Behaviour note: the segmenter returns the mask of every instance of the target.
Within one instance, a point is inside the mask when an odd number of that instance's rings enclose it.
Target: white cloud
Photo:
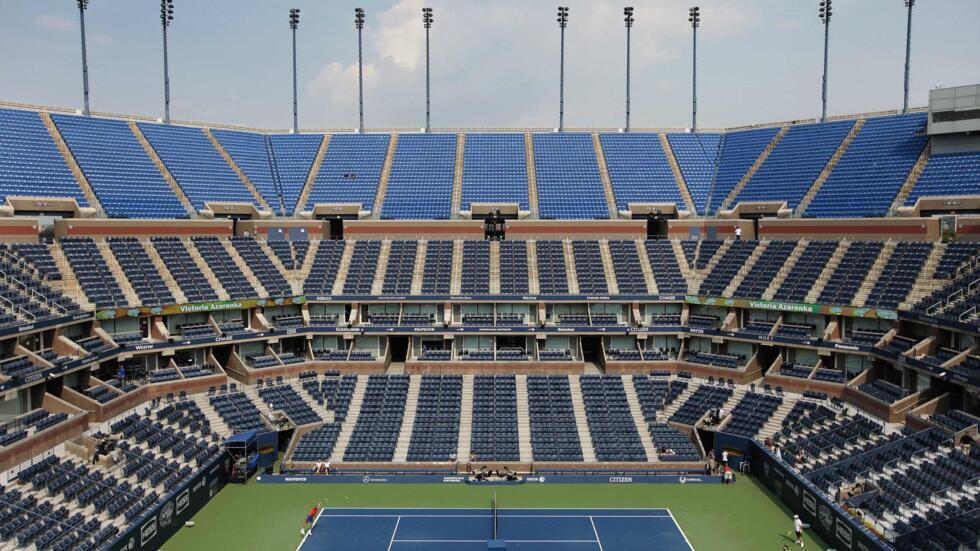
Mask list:
[[[39,15],[34,18],[34,24],[42,29],[54,32],[64,32],[76,30],[76,25],[75,21],[69,18],[61,16],[43,15]]]
[[[421,0],[402,0],[395,5],[379,14],[377,29],[371,30],[374,46],[380,58],[390,58],[396,66],[412,72],[424,62],[424,30],[421,23],[421,10],[423,6]]]

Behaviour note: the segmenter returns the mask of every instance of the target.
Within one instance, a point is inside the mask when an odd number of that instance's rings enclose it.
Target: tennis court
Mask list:
[[[667,551],[692,551],[692,547],[667,509],[497,509],[492,503],[489,509],[390,509],[368,508],[322,510],[317,518],[313,532],[304,537],[297,551],[468,551],[487,550],[488,539],[505,540],[507,550],[532,551],[645,551],[651,549]]]

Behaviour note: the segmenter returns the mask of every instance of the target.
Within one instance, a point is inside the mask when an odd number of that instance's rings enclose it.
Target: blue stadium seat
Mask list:
[[[608,219],[609,213],[591,136],[587,134],[564,133],[533,134],[535,166],[540,218],[547,219]]]
[[[382,219],[450,219],[457,138],[455,134],[406,134],[399,136],[382,208]]]
[[[88,206],[87,200],[37,112],[6,109],[0,109],[0,204],[9,196],[58,197],[75,198],[80,206]]]
[[[471,203],[517,203],[521,210],[529,210],[526,160],[523,135],[514,133],[502,134],[467,134],[465,138],[462,187],[461,210],[470,210]]]

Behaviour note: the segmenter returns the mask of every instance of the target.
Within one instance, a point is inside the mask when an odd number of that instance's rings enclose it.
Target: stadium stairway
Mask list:
[[[176,180],[164,164],[162,160],[153,148],[135,121],[129,121],[128,126],[131,131],[159,171],[191,218],[196,218],[197,211]]]
[[[368,376],[358,376],[354,391],[351,398],[347,415],[343,423],[331,455],[330,461],[334,463],[343,461],[344,454],[358,421],[363,402],[368,381]]]
[[[897,244],[895,241],[889,239],[884,244],[881,251],[878,256],[852,300],[852,304],[859,306],[864,306],[869,295],[882,274],[882,271],[894,251]]]
[[[854,124],[829,161],[815,181],[814,181],[794,212],[794,217],[802,217],[810,203],[845,153],[849,146],[857,136],[866,121],[860,117]]]
[[[462,278],[463,248],[463,241],[459,240],[455,240],[453,244],[452,268],[451,273],[450,293],[456,295],[461,294]]]
[[[694,263],[696,268],[688,274],[694,279],[691,280],[700,293],[701,287],[708,276],[720,262],[734,241],[729,240],[725,240],[706,264],[705,269],[697,269],[698,260],[696,258]],[[703,254],[703,250],[696,254]],[[691,283],[688,284],[690,288]]]
[[[382,207],[387,187],[393,164],[393,161],[397,145],[398,137],[398,133],[391,133],[389,143],[379,181],[372,212],[372,217],[380,220]]]
[[[224,288],[210,267],[201,255],[194,243],[189,239],[184,239],[183,244],[189,255],[210,285],[217,293],[219,300],[229,300],[230,296]]]
[[[647,458],[647,461],[652,462],[657,460],[656,446],[650,436],[650,428],[644,416],[635,387],[632,374],[621,375],[626,397],[633,420],[636,425],[638,434]]]
[[[457,136],[457,144],[455,156],[453,183],[451,198],[451,209],[450,213],[451,219],[459,219],[462,200],[463,176],[464,163],[465,141],[466,135],[460,132]]]
[[[40,111],[39,115],[45,127],[52,138],[56,147],[61,154],[70,171],[79,185],[90,207],[94,208],[99,216],[104,216],[104,211],[95,193],[88,180],[61,134],[54,123],[49,113]]]
[[[186,303],[187,299],[185,295],[153,245],[149,242],[147,238],[142,238],[138,241],[147,254],[155,268],[160,275],[163,281],[178,303]]]
[[[525,155],[528,183],[528,192],[529,206],[532,218],[539,218],[539,212],[536,173],[534,158],[533,133],[524,133]]]
[[[752,269],[757,261],[768,247],[771,241],[759,241],[741,268],[737,271],[735,276],[723,292],[721,296],[730,298]]]
[[[421,375],[411,375],[410,377],[402,423],[397,441],[393,458],[393,462],[406,462],[408,454],[417,412],[421,382]]]
[[[670,241],[680,271],[683,276],[688,288],[688,293],[693,292],[696,287],[694,280],[694,276],[692,273],[692,267],[689,265],[680,240],[671,239]]]
[[[772,436],[781,429],[787,416],[799,400],[799,395],[788,393],[783,395],[783,401],[780,405],[755,436],[758,439],[763,440]]]
[[[233,430],[226,424],[220,414],[211,406],[208,395],[198,394],[191,397],[204,414],[210,425],[213,431],[224,437],[232,436]]]
[[[272,410],[263,398],[259,395],[256,387],[249,385],[239,385],[239,389],[245,393],[255,405],[261,414],[267,418],[272,418]]]
[[[460,423],[458,437],[458,445],[456,457],[460,461],[466,461],[469,457],[471,446],[473,413],[474,393],[474,385],[475,377],[471,374],[462,375],[462,386],[460,414]]]
[[[381,295],[387,270],[392,244],[391,240],[382,241],[377,262],[378,269],[375,272],[375,277],[372,284],[371,294],[375,296]]]
[[[81,285],[73,269],[64,254],[60,246],[54,244],[48,246],[51,255],[56,267],[61,275],[61,280],[49,282],[55,287],[58,288],[64,293],[70,296],[85,310],[95,310],[95,305],[88,298],[82,289]]]
[[[654,275],[653,267],[650,262],[645,242],[641,239],[635,240],[640,265],[648,291],[651,295],[659,295],[659,290]]]
[[[260,297],[266,297],[271,295],[255,275],[248,263],[239,255],[236,249],[228,239],[221,239],[220,242],[229,255],[236,266],[248,282],[253,286]]]
[[[927,142],[904,182],[890,208],[888,214],[893,215],[897,212],[898,208],[902,207],[917,182],[931,155],[931,142]]]
[[[311,240],[309,244],[309,249],[302,265],[294,272],[294,279],[296,283],[294,287],[301,291],[306,280],[314,264],[314,260],[319,249],[321,241],[319,240]]]
[[[791,126],[782,126],[756,160],[732,189],[721,204],[719,210],[728,209],[732,208],[735,199],[754,175],[768,158],[771,153],[789,130]]]
[[[331,134],[325,134],[322,140],[301,191],[298,199],[294,213],[296,215],[305,210],[312,210],[312,208],[307,209],[307,204],[310,192],[314,185],[330,143],[331,138]]]
[[[490,242],[489,247],[489,290],[491,294],[500,294],[500,242],[495,240]]]
[[[933,292],[941,286],[941,280],[931,277],[935,272],[940,260],[947,249],[947,244],[942,242],[937,242],[933,247],[913,285],[911,290],[905,300],[899,304],[899,309],[904,310],[909,310],[914,305]]]
[[[262,209],[273,212],[279,212],[272,208],[259,191],[255,187],[244,172],[238,165],[213,134],[210,128],[204,127],[203,132],[207,138],[237,176],[244,186],[252,195]]]
[[[529,462],[533,461],[533,454],[532,450],[531,437],[527,375],[525,374],[517,374],[515,382],[516,394],[516,401],[518,428],[518,436],[520,459],[521,462]]]
[[[805,239],[801,239],[796,245],[794,249],[790,254],[785,263],[777,273],[761,297],[765,300],[772,300],[779,288],[789,275],[799,259],[802,255],[809,241]]]
[[[572,374],[568,376],[569,380],[569,386],[576,425],[583,453],[582,458],[584,462],[596,462],[597,460],[590,432],[584,405],[584,398],[581,390],[580,375],[576,374]]]
[[[831,256],[823,270],[814,283],[806,298],[806,303],[815,303],[844,256],[850,246],[851,241],[841,241],[838,245],[836,250]]]
[[[537,260],[536,243],[528,240],[527,245],[528,286],[529,294],[538,294],[540,291],[540,287]]]
[[[666,133],[659,133],[658,135],[664,152],[677,184],[686,208],[691,215],[696,215],[697,211],[694,204],[693,199],[687,186],[680,168],[674,155],[668,139]]]
[[[296,392],[310,408],[322,418],[324,424],[334,423],[335,419],[335,412],[327,408],[326,403],[322,405],[318,403],[307,391],[302,385],[302,381],[294,380],[289,382]]]
[[[354,244],[350,241],[345,241],[344,246],[344,250],[338,267],[334,284],[331,294],[336,295],[343,294],[344,283],[351,264],[354,250]]]
[[[609,248],[608,240],[603,239],[599,241],[600,255],[608,291],[608,294],[612,295],[619,294],[618,284],[616,278],[611,252]]]
[[[281,260],[269,246],[267,240],[261,240],[255,239],[257,243],[271,263],[283,276],[290,285],[293,293],[297,295],[302,293],[301,289],[304,279],[297,279],[297,270],[290,270],[285,267]]]
[[[617,209],[617,204],[611,180],[601,144],[600,139],[600,135],[596,132],[591,135],[597,163],[606,201],[609,211],[609,216],[611,220],[615,220],[619,218],[619,213]]]
[[[129,280],[115,255],[110,248],[108,242],[104,239],[96,240],[96,245],[110,272],[113,276],[118,286],[122,290],[127,302],[131,306],[141,305],[139,297]]]
[[[422,293],[424,278],[424,270],[427,253],[428,243],[427,239],[420,241],[416,251],[416,256],[410,292],[411,295],[418,295]]]
[[[700,385],[696,381],[695,379],[692,379],[682,393],[677,396],[672,402],[664,407],[658,415],[658,421],[662,419],[664,423],[691,397]]]
[[[574,295],[580,293],[577,274],[576,270],[571,240],[563,240],[562,242],[568,285],[568,293]]]

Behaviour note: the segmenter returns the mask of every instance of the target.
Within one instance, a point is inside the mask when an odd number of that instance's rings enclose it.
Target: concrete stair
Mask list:
[[[687,186],[681,170],[674,155],[668,139],[666,133],[659,133],[658,135],[663,149],[686,207],[691,215],[696,215],[697,213],[692,197]]]
[[[903,206],[913,188],[926,165],[931,155],[931,141],[927,143],[904,182],[890,208],[889,213],[894,214],[899,208]]]
[[[354,249],[354,243],[351,241],[346,241],[345,246],[338,269],[334,285],[331,294],[338,295],[343,294],[343,286],[346,279],[347,273],[349,270]]]
[[[178,303],[185,303],[187,300],[179,285],[174,278],[153,245],[145,238],[141,238],[140,243],[146,252],[157,271]]]
[[[600,251],[600,255],[602,262],[605,277],[609,294],[614,295],[619,294],[618,285],[615,274],[615,269],[612,258],[608,240],[603,239],[599,241]]]
[[[579,293],[580,291],[577,279],[577,275],[572,246],[571,241],[567,240],[563,240],[562,243],[564,255],[565,265],[568,282],[569,295],[570,294],[574,295]]]
[[[95,240],[96,245],[105,261],[108,268],[127,301],[128,305],[133,306],[141,304],[139,297],[111,249],[107,241],[103,239]]]
[[[260,412],[267,417],[271,417],[273,411],[261,396],[259,395],[256,387],[248,385],[239,385],[238,388],[246,394],[254,403]]]
[[[231,436],[233,431],[223,420],[217,412],[210,404],[208,396],[204,394],[198,394],[191,397],[197,404],[202,411],[209,422],[212,430],[213,431],[224,437]]]
[[[294,273],[294,278],[298,285],[298,291],[302,292],[304,284],[313,266],[315,258],[321,242],[320,240],[312,240],[310,242],[306,257],[303,263]]]
[[[312,164],[297,202],[294,214],[298,214],[303,211],[306,206],[310,193],[314,185],[325,156],[328,149],[331,138],[331,134],[325,134]]]
[[[865,306],[867,299],[881,275],[883,269],[886,265],[895,249],[897,243],[888,239],[884,245],[878,257],[870,269],[867,275],[856,293],[852,303],[859,306]]]
[[[197,211],[180,186],[155,151],[138,126],[135,121],[130,121],[128,125],[131,131],[159,171],[164,179],[168,184],[191,218],[196,217]]]
[[[381,219],[381,211],[383,204],[387,186],[393,163],[393,159],[397,145],[398,137],[398,133],[391,133],[390,139],[377,190],[372,212],[372,217],[376,219]]]
[[[383,285],[386,274],[386,270],[391,249],[392,242],[388,240],[382,241],[377,263],[377,268],[375,272],[375,277],[372,283],[372,295],[378,296],[382,294]]]
[[[813,183],[795,210],[794,215],[798,217],[802,216],[805,212],[812,200],[816,195],[850,145],[858,134],[865,123],[865,119],[858,119],[815,181]]]
[[[55,264],[62,277],[61,281],[52,281],[48,283],[60,289],[67,295],[71,297],[85,310],[95,310],[95,305],[88,298],[82,289],[81,285],[76,276],[73,269],[64,254],[60,246],[56,244],[48,247]]]
[[[533,461],[533,451],[531,440],[528,391],[526,374],[519,374],[515,376],[516,380],[516,402],[518,425],[518,435],[519,443],[520,461],[525,463]]]
[[[458,436],[458,444],[456,457],[460,461],[466,461],[469,457],[471,448],[474,394],[474,383],[475,377],[471,374],[463,375],[460,414],[460,424]]]
[[[529,206],[532,218],[539,218],[539,208],[536,181],[536,167],[534,155],[533,133],[524,133],[525,157],[528,182],[528,192]]]
[[[350,440],[357,423],[362,406],[368,382],[368,376],[359,375],[354,389],[346,418],[343,423],[332,453],[330,461],[334,463],[343,461],[344,453]]]
[[[301,294],[302,281],[297,279],[296,274],[297,270],[288,270],[279,258],[265,240],[255,240],[269,261],[270,261],[289,283],[294,294]]]
[[[572,405],[577,428],[582,448],[584,462],[596,462],[597,460],[588,424],[580,382],[579,375],[573,374],[568,376],[572,400]]]
[[[728,298],[732,297],[735,291],[745,278],[768,247],[770,242],[768,241],[760,241],[757,245],[744,264],[739,270],[736,275],[725,289],[722,296]]]
[[[688,381],[688,387],[669,404],[665,406],[663,410],[658,413],[658,421],[666,422],[694,393],[700,385],[693,380]]]
[[[649,294],[658,295],[659,291],[654,275],[652,266],[650,263],[646,246],[645,241],[641,239],[637,239],[635,242],[636,244],[639,260]]]
[[[607,165],[605,160],[600,138],[599,133],[592,133],[591,135],[597,163],[599,170],[610,219],[614,220],[620,217]]]
[[[322,405],[318,404],[316,400],[303,388],[302,382],[297,379],[289,383],[308,406],[322,418],[325,423],[330,423],[334,422],[335,416],[334,412],[326,407],[326,404]]]
[[[210,128],[205,127],[203,131],[214,147],[224,159],[229,166],[263,209],[274,212],[280,212],[272,208],[243,171],[238,165],[213,134]]]
[[[528,282],[529,293],[535,295],[539,293],[540,289],[538,269],[536,258],[536,242],[532,241],[528,241],[527,244]]]
[[[416,417],[421,381],[421,375],[411,375],[407,395],[403,419],[393,458],[393,462],[406,462],[411,440]]]
[[[427,252],[427,247],[428,241],[423,240],[419,242],[417,249],[417,254],[414,266],[413,276],[410,294],[415,295],[421,294],[424,280],[424,269]]]
[[[719,263],[734,241],[725,240],[723,243],[708,262],[703,270],[697,270],[698,259],[704,254],[703,249],[698,251],[695,255],[694,264],[694,269],[689,273],[693,278],[693,282],[696,283],[696,288],[699,289],[703,282]],[[689,279],[689,288],[691,281]]]
[[[489,245],[489,290],[491,294],[500,294],[500,241],[491,241]]]
[[[194,244],[189,238],[183,241],[185,247],[188,252],[189,256],[195,263],[206,279],[218,295],[219,300],[229,300],[229,295],[200,253]]]
[[[646,420],[632,379],[632,375],[626,374],[621,376],[631,414],[637,429],[640,439],[649,462],[657,461],[657,457],[656,448],[650,436],[649,425]]]
[[[803,239],[798,242],[782,267],[777,273],[763,294],[762,298],[766,300],[772,300],[779,288],[791,272],[796,263],[802,255],[808,243],[807,239]]]
[[[782,403],[768,420],[756,436],[757,439],[765,439],[773,436],[782,428],[782,424],[791,410],[799,400],[797,395],[791,394],[785,394]]]
[[[911,290],[905,300],[899,305],[899,309],[903,310],[907,310],[922,299],[930,294],[942,285],[942,280],[934,279],[932,276],[948,245],[942,242],[937,242],[934,246],[916,279]]]
[[[48,131],[58,149],[82,191],[90,207],[94,208],[100,215],[105,213],[94,191],[70,149],[65,141],[48,113],[41,111],[39,115],[44,125]]]
[[[850,241],[844,241],[838,244],[836,251],[832,254],[825,267],[815,282],[813,287],[808,294],[806,298],[806,303],[814,303],[817,299],[825,287],[828,281],[840,263],[842,258],[846,252],[850,245]]]
[[[242,274],[252,285],[256,290],[259,295],[265,297],[269,296],[268,292],[252,271],[251,268],[239,254],[230,241],[223,239],[219,241],[231,257],[236,266]]]
[[[461,294],[462,265],[463,259],[463,241],[459,240],[455,240],[453,244],[453,255],[451,275],[450,293],[456,295]]]
[[[453,185],[451,197],[451,219],[460,219],[461,202],[463,182],[464,156],[466,135],[460,132],[457,136],[454,171]]]
[[[782,126],[772,140],[762,152],[753,164],[730,192],[723,202],[719,210],[732,208],[734,202],[737,197],[754,175],[758,171],[781,140],[789,130],[791,126]]]

